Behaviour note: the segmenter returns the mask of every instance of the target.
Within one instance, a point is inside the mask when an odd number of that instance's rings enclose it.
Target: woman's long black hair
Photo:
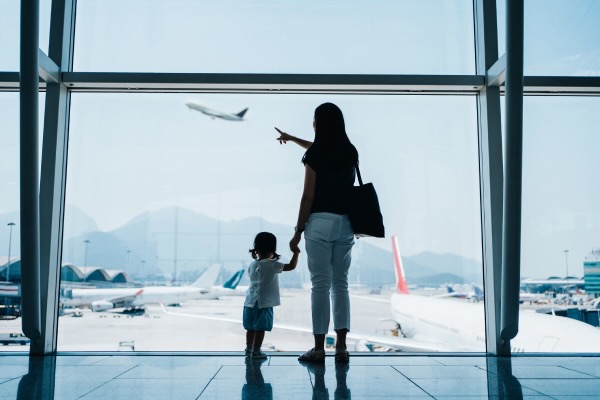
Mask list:
[[[308,158],[322,163],[326,163],[330,168],[341,167],[345,167],[358,163],[358,153],[356,149],[349,139],[346,132],[344,118],[341,110],[334,103],[323,103],[315,109],[314,117],[316,126],[315,133],[315,139],[312,145],[306,152],[303,157],[302,162],[306,163]]]

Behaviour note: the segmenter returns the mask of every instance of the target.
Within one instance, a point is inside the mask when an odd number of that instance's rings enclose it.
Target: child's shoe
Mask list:
[[[250,357],[252,354],[252,349],[250,348],[246,348],[245,351],[245,357]]]

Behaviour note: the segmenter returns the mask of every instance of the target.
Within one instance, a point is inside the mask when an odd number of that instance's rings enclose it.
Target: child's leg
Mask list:
[[[255,335],[256,331],[251,330],[247,330],[246,337],[246,352],[250,351],[251,353],[253,346],[253,344],[255,339]]]
[[[253,351],[258,352],[260,351],[264,338],[265,334],[265,331],[254,331],[253,350]]]

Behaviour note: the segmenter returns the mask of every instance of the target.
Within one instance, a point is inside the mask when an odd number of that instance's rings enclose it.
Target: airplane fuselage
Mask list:
[[[393,317],[400,325],[405,334],[416,339],[442,344],[457,351],[485,352],[484,306],[480,303],[471,303],[463,301],[397,293],[391,296],[391,310]],[[510,341],[512,352],[527,352],[600,353],[600,329],[574,319],[540,313],[521,309],[519,316],[519,334]]]
[[[241,118],[239,115],[220,112],[220,111],[213,110],[209,108],[194,102],[187,102],[186,105],[189,109],[192,109],[200,112],[213,118],[218,118],[231,121],[243,121],[243,115]]]
[[[147,304],[174,304],[188,300],[207,299],[213,299],[219,296],[211,290],[204,288],[193,287],[145,287],[140,295],[135,296],[141,288],[98,289],[73,289],[72,294],[68,297],[62,297],[61,300],[65,306],[75,307],[90,306],[95,302],[113,298],[130,296],[135,297],[127,306],[141,306]]]

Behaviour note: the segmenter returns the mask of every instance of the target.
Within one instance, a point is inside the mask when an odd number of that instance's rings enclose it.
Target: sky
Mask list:
[[[294,225],[302,186],[301,150],[293,145],[279,146],[273,126],[311,140],[313,108],[328,100],[338,104],[345,114],[348,133],[360,152],[362,177],[377,187],[388,233],[397,235],[406,255],[427,251],[456,254],[481,261],[481,243],[478,176],[476,98],[469,96],[222,94],[100,94],[77,93],[72,96],[67,201],[91,216],[102,230],[114,230],[141,212],[175,204],[228,221],[258,215],[270,221]],[[365,3],[332,2],[238,1],[222,2],[176,1],[166,8],[157,0],[79,0],[74,70],[89,71],[355,73],[474,74],[474,58],[471,2],[464,0],[442,1],[380,1]],[[565,275],[564,249],[569,249],[570,274],[583,275],[582,261],[591,247],[600,247],[600,185],[594,184],[599,170],[599,98],[527,97],[524,105],[523,276]],[[530,0],[526,1],[526,74],[599,75],[600,59],[600,1],[565,2]],[[0,188],[0,215],[18,208],[18,94],[0,92]],[[18,1],[0,0],[0,70],[18,70]],[[188,99],[219,110],[235,113],[249,106],[246,121],[239,123],[215,120],[185,108]],[[41,1],[41,49],[47,49],[49,1]],[[369,239],[376,245],[389,249],[389,240]]]

